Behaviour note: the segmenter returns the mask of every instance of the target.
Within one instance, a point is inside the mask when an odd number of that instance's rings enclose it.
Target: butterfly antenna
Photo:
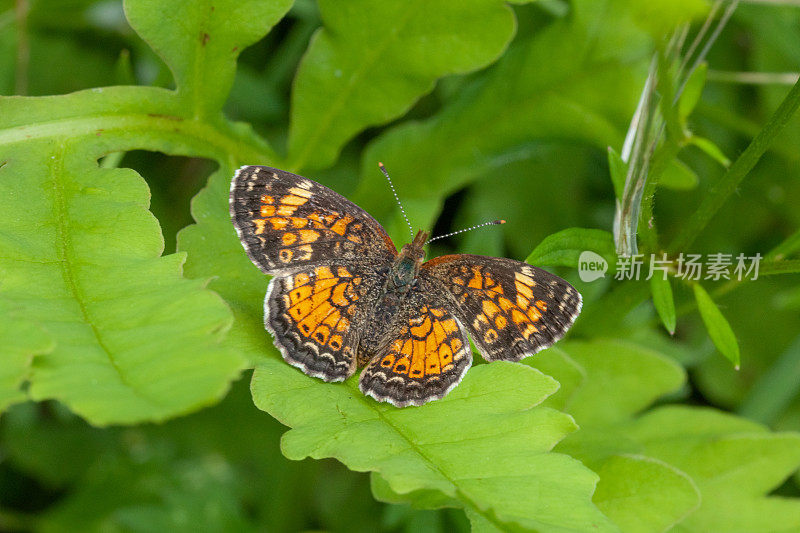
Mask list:
[[[386,178],[390,186],[391,190],[398,205],[400,209],[401,213],[409,228],[409,230],[412,236],[414,235],[413,228],[406,214],[402,204],[399,199],[390,177],[382,162],[378,163],[379,168]]]
[[[430,239],[424,244],[428,244],[434,241],[452,236],[469,231],[483,227],[487,226],[504,224],[507,222],[504,220],[496,220],[487,222],[466,228],[453,232],[442,235]]]

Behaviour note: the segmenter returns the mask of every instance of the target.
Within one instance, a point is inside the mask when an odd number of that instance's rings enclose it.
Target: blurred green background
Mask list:
[[[165,423],[95,429],[56,402],[18,404],[0,417],[0,530],[259,531],[333,530],[338,531],[446,531],[470,529],[461,510],[426,511],[375,502],[371,494],[368,475],[352,472],[333,460],[292,462],[280,455],[279,438],[285,428],[252,405],[247,371],[219,405]],[[582,124],[561,124],[572,117],[533,115],[545,133],[498,156],[490,151],[477,167],[437,169],[458,175],[433,225],[435,235],[494,218],[506,218],[508,224],[442,241],[433,253],[460,251],[524,259],[544,237],[570,226],[611,230],[615,204],[604,148],[593,138],[608,138]],[[715,350],[696,311],[691,309],[691,288],[675,285],[676,306],[682,310],[674,339],[665,334],[649,304],[641,305],[623,324],[614,324],[613,335],[642,340],[675,358],[689,370],[689,383],[671,400],[743,413],[778,430],[800,430],[800,380],[783,380],[775,391],[775,370],[800,367],[800,286],[796,273],[745,282],[716,301],[732,326],[741,347],[742,365],[738,372]],[[0,94],[50,95],[119,84],[170,86],[173,78],[161,60],[129,27],[120,2],[83,0],[0,1]],[[715,142],[732,160],[744,149],[785,96],[789,85],[770,79],[742,83],[740,72],[793,73],[800,71],[800,8],[769,2],[742,3],[708,55],[709,79],[689,124],[694,132]],[[692,247],[696,253],[765,253],[800,228],[800,121],[796,116]],[[226,111],[228,118],[247,122],[277,147],[286,147],[290,113],[290,93],[297,66],[321,20],[315,2],[300,0],[266,38],[243,52]],[[578,93],[588,108],[599,109],[619,148],[642,85],[652,47],[619,36],[625,50],[596,51],[610,58],[564,79],[565,91]],[[449,163],[450,149],[468,151],[489,145],[477,119],[458,112],[484,84],[496,84],[501,107],[504,84],[514,85],[515,71],[501,69],[444,77],[400,119],[412,127],[420,121],[453,119],[454,126],[429,149],[429,157]],[[146,178],[152,193],[151,209],[161,223],[168,253],[175,251],[177,231],[193,223],[189,204],[217,166],[212,161],[134,150],[123,155],[118,165],[135,169]],[[368,129],[347,143],[334,166],[305,174],[357,199],[395,232],[397,220],[389,190],[377,179],[368,187],[358,181],[363,166],[378,160],[380,143],[367,146],[395,124]],[[664,243],[674,236],[724,169],[699,150],[687,147],[679,156],[700,178],[690,190],[659,189],[655,213]],[[520,25],[507,56],[570,16],[570,3],[549,0],[513,7]],[[429,207],[414,208],[428,181],[424,160],[388,168],[410,187],[398,191],[413,213],[430,213]],[[553,30],[541,46],[541,70],[570,72],[573,54],[568,37]],[[614,12],[598,22],[609,33],[628,31],[627,15]],[[590,302],[609,286],[581,284],[572,270],[558,271],[577,285]],[[779,495],[800,496],[797,475],[777,490]],[[775,401],[762,401],[766,389]]]

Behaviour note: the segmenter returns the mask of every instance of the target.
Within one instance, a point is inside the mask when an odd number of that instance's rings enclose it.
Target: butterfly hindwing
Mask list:
[[[360,332],[367,326],[367,315],[380,293],[381,278],[376,275],[365,275],[355,269],[342,266],[319,266],[312,269],[271,279],[265,302],[265,326],[273,335],[276,344],[287,362],[301,369],[307,374],[328,381],[342,381],[354,373],[357,367],[357,350]]]
[[[457,319],[447,308],[446,301],[424,291],[416,291],[410,293],[403,305],[403,309],[398,315],[398,326],[392,335],[362,371],[359,381],[361,391],[379,401],[389,402],[396,406],[421,405],[433,399],[440,399],[458,384],[472,363],[472,354],[466,332]]]
[[[365,211],[331,189],[303,177],[273,168],[261,166],[245,166],[238,170],[232,182],[229,201],[231,217],[248,256],[263,272],[272,275],[299,270],[304,267],[330,263],[360,261],[367,257],[374,262],[390,264],[396,253],[394,245],[383,228]]]
[[[450,294],[455,314],[467,329],[474,343],[486,360],[517,361],[548,347],[561,338],[574,322],[581,309],[581,296],[569,283],[553,274],[519,261],[508,259],[463,254],[438,257],[422,265],[420,279],[434,279]]]

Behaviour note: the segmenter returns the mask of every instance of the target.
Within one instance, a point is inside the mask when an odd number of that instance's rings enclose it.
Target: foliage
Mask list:
[[[790,477],[800,466],[797,287],[800,191],[796,150],[800,86],[744,89],[714,81],[720,70],[798,70],[796,11],[772,6],[742,6],[704,64],[687,75],[684,91],[668,38],[675,27],[693,20],[695,32],[709,8],[699,0],[636,2],[625,0],[416,2],[248,0],[125,0],[124,6],[81,0],[68,8],[52,1],[0,3],[0,93],[0,109],[0,452],[0,528],[24,530],[330,530],[781,531],[800,529],[800,487]],[[587,304],[569,339],[522,363],[477,364],[447,398],[418,408],[397,409],[361,396],[354,379],[335,385],[310,378],[282,361],[261,324],[267,279],[248,260],[229,221],[227,197],[231,174],[241,164],[266,163],[320,180],[363,205],[402,243],[406,229],[375,164],[384,160],[414,224],[441,232],[503,216],[504,228],[467,233],[460,242],[440,241],[435,254],[456,250],[515,257],[558,270],[581,290]],[[646,282],[616,280],[612,212],[627,207],[626,185],[632,167],[622,143],[654,56],[660,102],[652,105],[665,134],[654,146],[636,237],[645,253],[717,252],[764,254],[764,280],[684,282],[673,269]],[[605,279],[583,284],[573,271],[583,250],[592,250],[610,263]],[[68,78],[51,66],[58,61],[74,68]],[[750,36],[744,59],[737,31]],[[254,368],[251,382],[236,379],[247,368]]]
[[[424,499],[434,498],[438,504],[457,505],[479,520],[503,528],[509,522],[537,530],[592,527],[603,531],[613,527],[591,503],[591,494],[597,478],[569,456],[548,453],[557,442],[576,428],[571,418],[555,410],[535,407],[558,388],[558,383],[540,373],[509,363],[482,365],[472,370],[460,386],[443,400],[415,409],[398,410],[390,406],[379,405],[359,394],[354,382],[330,386],[290,371],[283,362],[270,360],[258,366],[251,385],[257,406],[293,428],[282,438],[282,450],[287,457],[295,459],[335,457],[353,470],[379,472],[389,490],[402,494],[425,491]],[[324,409],[310,411],[296,407],[310,400]],[[489,402],[484,396],[491,389],[493,397]],[[490,461],[475,461],[475,457],[488,457]]]

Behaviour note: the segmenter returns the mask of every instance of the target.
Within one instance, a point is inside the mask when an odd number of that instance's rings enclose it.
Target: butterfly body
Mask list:
[[[516,361],[554,343],[569,328],[581,308],[580,294],[563,279],[515,260],[461,254],[438,257],[424,263],[424,246],[429,234],[422,230],[398,252],[383,228],[361,208],[331,190],[306,178],[268,167],[246,166],[238,170],[231,185],[230,208],[235,228],[252,262],[272,277],[265,300],[265,324],[285,360],[307,374],[328,381],[343,381],[363,366],[359,380],[360,390],[376,399],[402,407],[441,398],[457,385],[471,364],[470,336],[485,359]]]
[[[426,231],[420,230],[411,243],[404,245],[398,257],[392,265],[388,281],[387,290],[389,290],[401,293],[407,291],[417,279],[417,277],[425,256],[423,247],[429,235]]]

